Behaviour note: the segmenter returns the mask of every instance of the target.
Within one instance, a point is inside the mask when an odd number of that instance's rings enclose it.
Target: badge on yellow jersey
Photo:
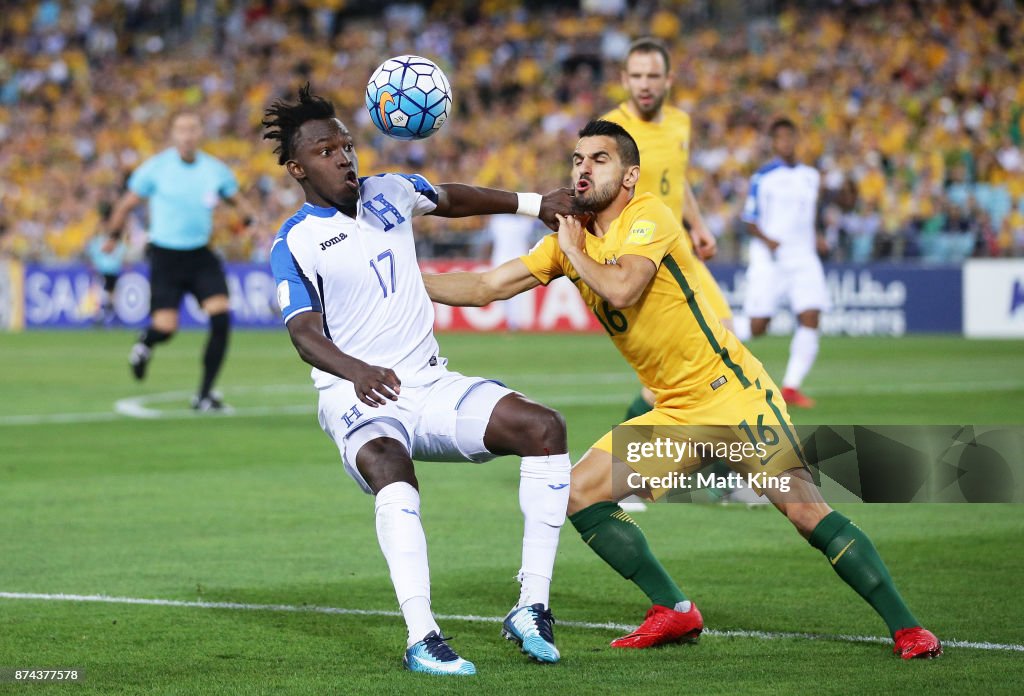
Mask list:
[[[632,226],[625,243],[636,245],[644,245],[652,241],[656,226],[654,222],[642,220],[637,220]]]

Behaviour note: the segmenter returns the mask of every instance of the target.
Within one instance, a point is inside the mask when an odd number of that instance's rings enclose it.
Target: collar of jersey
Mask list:
[[[320,207],[306,201],[303,206],[303,210],[309,214],[317,217],[326,218],[332,217],[340,211],[333,207]]]

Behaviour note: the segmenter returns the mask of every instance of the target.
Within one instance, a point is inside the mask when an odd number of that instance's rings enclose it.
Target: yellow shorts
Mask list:
[[[733,316],[732,310],[713,276],[703,261],[696,264],[699,286],[719,320],[731,320]]]
[[[788,470],[805,466],[803,453],[778,388],[764,371],[749,388],[734,390],[700,404],[682,409],[663,404],[648,412],[627,421],[602,437],[592,448],[607,452],[643,477],[660,478],[676,473],[691,475],[716,458],[744,477],[744,482],[762,493],[764,477],[776,477]],[[678,443],[668,456],[639,454],[653,452],[649,444],[666,440]],[[656,499],[671,488],[654,486],[650,489]]]

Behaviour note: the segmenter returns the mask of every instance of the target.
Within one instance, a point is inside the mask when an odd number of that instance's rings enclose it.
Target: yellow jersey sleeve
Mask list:
[[[545,286],[554,279],[564,275],[567,261],[558,244],[557,233],[552,233],[542,238],[528,254],[518,257],[523,261],[530,273],[540,281]]]
[[[671,210],[660,201],[652,197],[650,201],[638,206],[624,223],[621,233],[621,240],[616,256],[639,255],[651,260],[659,267],[662,260],[679,240],[682,226],[673,218]]]

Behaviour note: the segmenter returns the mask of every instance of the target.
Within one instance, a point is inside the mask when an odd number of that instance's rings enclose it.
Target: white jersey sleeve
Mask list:
[[[402,202],[411,212],[413,217],[427,214],[436,209],[438,201],[438,193],[435,187],[420,174],[380,174],[373,177],[365,177],[360,180],[362,186],[368,181],[388,177],[389,181],[398,182],[405,193],[405,197]],[[370,206],[380,201],[375,197],[369,202]],[[372,212],[379,208],[373,208]]]
[[[311,266],[308,257],[305,271],[289,244],[289,231],[306,216],[300,213],[294,216],[285,223],[273,243],[270,256],[271,269],[274,276],[277,290],[277,301],[285,324],[296,315],[308,311],[322,312],[320,297],[307,272]],[[309,257],[306,248],[301,245],[297,245],[298,255]]]

